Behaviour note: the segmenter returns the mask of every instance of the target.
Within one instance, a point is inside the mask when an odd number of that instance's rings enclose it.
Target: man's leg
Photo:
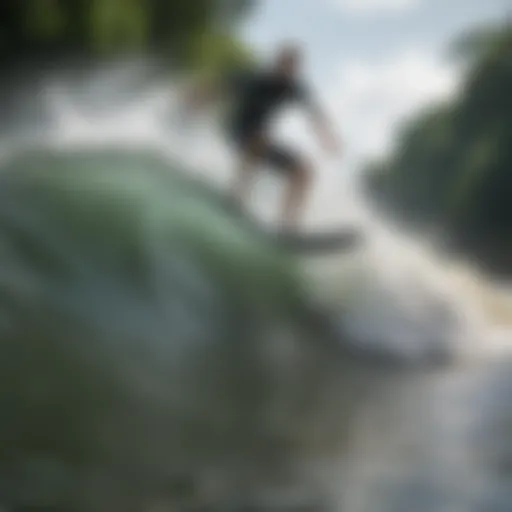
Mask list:
[[[239,156],[239,161],[235,173],[235,177],[232,186],[232,196],[237,205],[241,207],[247,202],[253,179],[255,168],[260,158],[264,145],[263,138],[255,136],[242,145]]]
[[[299,157],[289,150],[275,146],[270,146],[268,156],[271,163],[281,169],[287,180],[280,217],[281,228],[287,230],[294,230],[299,227],[307,198],[311,188],[312,180],[312,171],[310,166],[305,159]]]
[[[310,170],[305,163],[301,162],[290,173],[289,182],[286,189],[283,204],[281,216],[281,224],[286,229],[295,229],[300,225],[301,217],[304,212],[307,197],[311,187],[311,174]]]
[[[241,207],[247,202],[252,182],[255,164],[255,160],[249,153],[244,152],[240,155],[239,162],[235,171],[235,176],[232,185],[232,197],[237,206]]]

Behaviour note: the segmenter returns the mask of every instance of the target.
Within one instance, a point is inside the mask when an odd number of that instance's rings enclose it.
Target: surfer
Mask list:
[[[281,227],[285,230],[295,230],[299,222],[313,180],[313,170],[309,162],[295,150],[274,142],[269,135],[269,126],[274,116],[282,106],[292,103],[298,103],[308,111],[319,138],[328,152],[336,153],[340,146],[326,117],[301,79],[300,74],[303,58],[301,48],[297,45],[287,44],[280,47],[270,68],[240,72],[213,83],[204,84],[191,90],[189,105],[196,105],[213,100],[221,94],[233,102],[233,109],[228,124],[228,133],[238,155],[238,164],[232,191],[233,198],[240,207],[246,202],[257,165],[266,163],[279,172],[288,180],[280,216]]]

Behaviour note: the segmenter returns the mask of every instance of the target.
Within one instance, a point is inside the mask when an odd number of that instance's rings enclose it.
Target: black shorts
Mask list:
[[[262,161],[281,171],[292,172],[297,169],[300,163],[300,157],[295,151],[282,145],[270,141],[265,144],[263,151],[260,157]],[[231,130],[231,138],[235,145],[237,150],[243,152],[253,137],[259,136],[259,132],[254,130],[240,129]]]

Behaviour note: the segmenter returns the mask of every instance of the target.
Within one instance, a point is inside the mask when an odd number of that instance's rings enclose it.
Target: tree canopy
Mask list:
[[[414,119],[404,128],[398,149],[388,160],[371,164],[367,170],[367,184],[374,197],[392,209],[424,223],[446,227],[453,238],[478,240],[477,245],[498,244],[509,252],[512,241],[512,24],[505,24],[477,31],[471,36],[466,36],[456,47],[458,54],[464,57],[466,65],[465,77],[461,91],[456,99],[447,104],[434,106]]]
[[[49,57],[59,57],[65,55],[100,55],[131,51],[151,51],[164,52],[186,61],[197,46],[197,40],[213,34],[210,43],[226,49],[226,44],[221,45],[219,34],[225,34],[234,23],[251,5],[251,0],[195,0],[191,1],[175,0],[5,0],[0,7],[0,55],[3,60]],[[235,44],[235,40],[231,38],[231,44]]]

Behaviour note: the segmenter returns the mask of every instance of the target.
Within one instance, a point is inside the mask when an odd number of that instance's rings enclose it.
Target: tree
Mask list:
[[[512,243],[512,203],[509,198],[512,188],[512,148],[510,144],[512,129],[512,24],[508,24],[477,31],[472,36],[466,35],[461,43],[456,45],[458,55],[463,55],[467,66],[465,80],[459,97],[450,104],[437,106],[417,117],[403,130],[398,150],[384,165],[368,169],[367,181],[372,193],[392,209],[406,211],[409,217],[448,226],[454,237],[493,240],[505,247]]]
[[[186,2],[182,0],[4,0],[0,9],[0,55],[3,60],[32,59],[45,57],[56,58],[68,55],[99,55],[141,50],[165,53],[182,60],[189,54],[189,48],[198,37],[213,31],[228,34],[235,21],[249,8],[252,2],[247,0],[195,0]]]

